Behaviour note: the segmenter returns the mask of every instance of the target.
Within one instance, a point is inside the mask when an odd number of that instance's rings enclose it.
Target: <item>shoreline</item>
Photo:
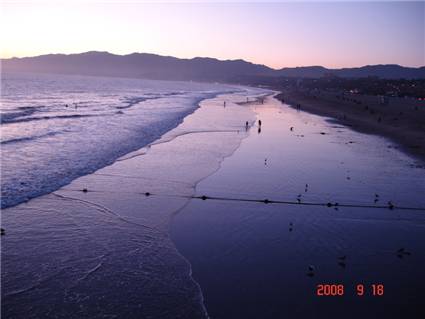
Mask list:
[[[31,188],[14,194],[2,194],[1,209],[8,209],[29,201],[35,198],[57,191],[57,190],[70,184],[75,180],[81,177],[92,174],[98,170],[114,164],[116,161],[120,161],[127,158],[131,154],[136,153],[142,149],[148,148],[160,141],[163,141],[163,137],[174,130],[184,122],[185,118],[191,115],[199,109],[201,104],[205,101],[216,98],[219,96],[229,94],[237,94],[239,90],[236,90],[226,93],[221,92],[209,93],[202,97],[198,97],[190,108],[182,112],[175,120],[165,127],[165,130],[160,134],[155,134],[146,138],[143,142],[136,145],[132,145],[123,152],[113,153],[112,156],[105,157],[102,161],[95,166],[86,168],[84,170],[73,172],[65,178],[46,184],[47,186],[35,190]],[[14,195],[15,199],[10,200],[11,195]],[[27,183],[26,183],[22,186],[20,187],[27,187]]]
[[[412,156],[420,162],[422,167],[425,167],[425,108],[419,108],[412,106],[398,105],[391,105],[391,109],[386,105],[379,105],[379,103],[369,103],[347,98],[344,100],[336,95],[332,96],[325,96],[319,93],[311,94],[304,92],[291,90],[284,90],[275,96],[275,98],[295,109],[330,118],[329,122],[340,124],[348,127],[357,132],[382,136],[395,143],[397,145],[388,145],[389,148],[396,148]]]
[[[176,248],[169,236],[169,227],[174,215],[189,202],[197,183],[217,170],[223,158],[232,154],[248,134],[245,129],[245,120],[253,123],[255,116],[251,109],[237,104],[245,99],[244,94],[254,95],[246,92],[221,95],[202,101],[197,109],[185,118],[181,124],[150,145],[128,154],[108,166],[74,180],[69,184],[51,193],[37,197],[13,207],[2,210],[2,225],[8,234],[2,238],[3,276],[3,286],[2,293],[4,314],[19,318],[24,317],[28,307],[37,309],[36,316],[42,316],[64,309],[79,310],[74,315],[88,316],[96,314],[98,302],[106,315],[119,311],[117,315],[133,318],[155,316],[155,311],[170,313],[169,317],[208,317],[203,301],[202,290],[191,274],[191,266]],[[50,278],[61,277],[60,284],[52,285]],[[22,308],[21,298],[29,299]],[[98,287],[95,293],[86,285]],[[121,285],[131,288],[122,292]],[[227,100],[227,106],[223,108],[223,99]],[[82,302],[74,303],[84,295]],[[24,268],[31,264],[31,271]],[[50,265],[46,270],[43,264]],[[23,277],[30,272],[29,278]],[[53,311],[49,305],[55,305]],[[127,307],[120,307],[124,302]]]
[[[180,250],[171,234],[172,223],[193,203],[204,204],[211,201],[190,200],[200,187],[222,171],[222,164],[234,159],[245,141],[266,137],[275,122],[280,131],[275,142],[288,142],[282,156],[302,157],[304,148],[297,148],[312,138],[318,141],[329,138],[348,138],[345,134],[356,135],[347,128],[343,130],[349,133],[319,135],[313,125],[317,119],[308,113],[291,115],[287,106],[281,110],[287,114],[275,114],[281,119],[263,118],[263,132],[257,130],[256,122],[259,118],[256,110],[269,107],[252,100],[247,103],[242,95],[236,93],[202,101],[200,106],[178,126],[150,145],[122,157],[111,165],[77,179],[56,191],[2,211],[3,223],[7,233],[3,238],[4,277],[2,294],[5,313],[18,318],[24,318],[29,306],[38,311],[34,314],[40,316],[58,312],[57,308],[51,309],[49,305],[63,309],[79,310],[73,314],[81,317],[98,315],[98,304],[109,315],[119,310],[118,315],[133,318],[153,316],[160,310],[171,318],[178,317],[208,318],[208,298],[196,277],[197,270],[190,259]],[[247,188],[262,186],[261,192],[267,195],[269,179],[257,175],[254,181],[242,182]],[[296,125],[296,132],[290,132],[291,118],[298,121],[311,119],[306,136],[300,140],[299,135],[303,121]],[[239,171],[246,179],[267,167],[261,157],[260,165],[253,170]],[[234,168],[244,165],[253,158],[245,155]],[[251,148],[256,156],[262,156],[261,144]],[[346,151],[363,146],[359,144],[343,145]],[[282,104],[273,97],[267,97],[273,106]],[[269,157],[270,169],[277,161]],[[223,107],[223,99],[227,100],[227,106]],[[245,129],[246,119],[251,124]],[[96,292],[89,289],[97,286]],[[335,133],[339,130],[329,127]]]
[[[358,306],[358,297],[349,293],[354,282],[372,283],[378,280],[397,293],[391,294],[383,303],[392,305],[384,314],[389,318],[398,318],[397,312],[412,314],[411,308],[402,303],[398,295],[411,294],[418,289],[422,274],[417,266],[424,264],[425,258],[416,252],[423,251],[422,231],[423,211],[403,211],[398,209],[410,203],[423,208],[425,203],[416,190],[423,189],[423,169],[412,167],[413,158],[395,149],[387,149],[381,137],[362,134],[351,129],[330,124],[325,117],[298,111],[271,97],[262,105],[252,105],[257,119],[262,121],[262,130],[255,125],[236,151],[224,159],[219,169],[197,184],[194,198],[174,216],[170,235],[178,251],[190,262],[194,279],[201,287],[206,309],[211,318],[265,318],[296,317],[305,318],[332,313],[349,318],[372,317],[382,313],[382,303],[371,303],[365,298],[363,306]],[[347,296],[324,303],[315,296],[316,283],[337,282],[346,286]],[[402,247],[409,247],[412,259],[400,261],[395,252]],[[308,204],[319,201],[340,204],[316,206]],[[422,297],[411,299],[412,305],[420,305]],[[389,202],[397,203],[393,210],[384,204]],[[354,309],[347,316],[346,309]]]

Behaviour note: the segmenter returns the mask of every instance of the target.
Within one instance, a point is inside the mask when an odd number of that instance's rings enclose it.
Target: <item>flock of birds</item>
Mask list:
[[[347,258],[346,254],[341,256],[337,257],[337,263],[341,268],[345,269],[347,264],[346,263]],[[409,256],[412,254],[403,248],[399,248],[396,252],[397,257],[401,259],[405,256]],[[307,276],[312,277],[314,276],[316,271],[316,267],[312,264],[308,265]],[[294,226],[293,222],[289,222],[289,232],[292,232],[294,230]],[[375,193],[374,196],[374,204],[378,203],[379,199],[379,195]],[[388,201],[388,205],[389,209],[394,209],[394,204],[390,201]],[[302,194],[299,194],[296,199],[298,203],[301,203]],[[308,192],[309,185],[305,183],[304,193]],[[338,211],[338,203],[334,203],[334,209]],[[291,125],[290,130],[291,132],[294,131],[294,127]],[[264,159],[264,165],[267,165],[267,158]],[[326,132],[320,132],[321,135],[326,135]],[[351,179],[348,175],[347,180]],[[351,140],[350,143],[354,143]]]
[[[410,256],[412,252],[410,252],[404,248],[399,248],[396,252],[397,257],[401,259],[406,256]],[[345,269],[346,265],[347,255],[343,255],[338,257],[337,258],[337,263],[341,268]],[[307,270],[307,276],[311,277],[315,276],[316,270],[316,265],[309,264]],[[294,228],[294,223],[290,221],[289,226],[289,232],[293,232]],[[379,195],[375,193],[374,200],[375,205],[379,200]],[[298,203],[301,203],[302,194],[299,194],[296,199]],[[392,209],[396,206],[390,201],[388,203],[389,208]],[[1,236],[5,235],[5,229],[0,227],[0,232]],[[304,192],[307,193],[308,191],[309,185],[305,184]],[[88,192],[88,188],[84,188],[81,190],[84,194]],[[145,196],[149,196],[152,194],[146,191]],[[290,131],[294,131],[294,126],[290,126]],[[334,204],[336,210],[338,210],[338,203]],[[267,165],[267,158],[264,159],[264,165]],[[201,199],[205,200],[208,198],[204,195]],[[77,103],[74,103],[74,107],[77,108]],[[259,125],[261,128],[261,120],[259,120]],[[70,107],[67,103],[64,107]],[[324,135],[327,133],[322,132],[320,134]],[[348,176],[347,179],[351,179]],[[226,105],[224,101],[224,106]],[[299,104],[298,108],[301,106]],[[248,125],[248,122],[245,124]]]
[[[405,257],[406,256],[410,256],[411,252],[408,251],[404,248],[400,248],[395,252],[397,257],[401,259]],[[341,268],[345,269],[347,264],[346,263],[347,258],[346,254],[341,256],[337,257],[337,263]],[[314,277],[316,272],[316,266],[315,266],[311,264],[309,266],[308,264],[306,275],[309,277]],[[292,231],[292,226],[290,226],[290,231]]]

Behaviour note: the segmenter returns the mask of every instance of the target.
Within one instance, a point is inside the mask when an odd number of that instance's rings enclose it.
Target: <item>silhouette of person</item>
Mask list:
[[[261,128],[262,123],[260,119],[258,122],[258,123]]]

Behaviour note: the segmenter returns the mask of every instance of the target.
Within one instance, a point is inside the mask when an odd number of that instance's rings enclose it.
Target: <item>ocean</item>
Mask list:
[[[2,74],[1,89],[1,124],[0,128],[2,160],[1,165],[1,207],[6,208],[53,191],[79,177],[87,174],[112,163],[121,156],[142,147],[155,140],[181,122],[183,118],[194,111],[201,100],[209,98],[221,93],[228,93],[244,90],[234,86],[186,82],[156,81],[136,79],[62,75],[14,73]]]
[[[218,169],[222,160],[231,155],[248,133],[245,122],[254,123],[254,114],[249,106],[242,103],[255,92],[264,94],[264,90],[213,85],[208,87],[203,84],[138,81],[151,87],[163,86],[161,95],[176,92],[175,87],[192,88],[171,97],[160,97],[119,110],[136,115],[107,115],[88,118],[99,118],[97,125],[70,120],[67,126],[58,119],[31,121],[37,123],[45,121],[45,126],[58,122],[66,130],[78,126],[81,132],[96,134],[87,141],[77,135],[70,146],[65,133],[52,135],[60,140],[53,144],[48,143],[51,137],[28,140],[28,147],[37,150],[36,155],[43,165],[32,167],[22,158],[20,163],[27,168],[27,172],[2,154],[8,165],[8,185],[19,183],[18,176],[35,176],[34,186],[48,179],[50,184],[38,191],[44,191],[66,181],[62,180],[55,181],[54,174],[65,169],[57,159],[54,166],[44,157],[56,158],[67,148],[69,170],[73,168],[76,176],[87,170],[75,170],[74,163],[80,161],[105,165],[99,159],[112,161],[118,149],[125,153],[124,143],[128,140],[127,150],[137,146],[137,138],[142,146],[155,137],[141,134],[151,129],[159,134],[175,123],[181,122],[178,126],[162,135],[160,139],[119,158],[112,164],[80,177],[52,192],[2,210],[2,228],[6,229],[2,241],[2,317],[18,318],[207,318],[201,289],[191,276],[191,265],[176,249],[168,233],[173,216],[188,203],[198,182]],[[106,103],[97,114],[114,112],[127,103],[116,103],[115,109]],[[221,90],[239,92],[221,95],[197,103],[201,99],[217,94]],[[12,155],[18,159],[21,151],[16,141]],[[40,152],[38,144],[44,143],[46,152]],[[125,116],[122,122],[111,120],[115,117]],[[12,124],[25,123],[31,131],[30,120]],[[179,116],[195,110],[184,119]],[[162,112],[156,110],[155,105],[161,105]],[[21,168],[15,172],[11,165]],[[79,147],[86,149],[86,153],[79,151]],[[28,156],[27,162],[35,161]],[[36,177],[35,170],[41,175]]]
[[[25,93],[24,79],[14,80],[22,95],[4,95],[2,126],[2,148],[11,147],[8,154],[3,151],[3,185],[24,187],[27,179],[35,193],[47,192],[75,176],[79,177],[59,189],[2,211],[2,227],[6,230],[2,240],[2,316],[13,318],[306,318],[331,313],[334,317],[365,318],[384,316],[388,318],[414,317],[416,309],[421,309],[424,256],[424,171],[419,162],[396,149],[391,141],[384,138],[359,133],[321,117],[293,109],[268,96],[264,103],[254,102],[253,97],[271,93],[265,90],[223,85],[61,76],[36,76],[46,81],[40,88],[33,87],[39,81],[32,75],[32,94]],[[49,77],[53,81],[45,96],[74,96],[51,105],[52,111],[43,113],[43,107],[29,111],[21,101],[41,95]],[[316,289],[320,285],[344,285],[344,296],[319,296]],[[60,93],[58,82],[71,81],[84,93]],[[371,285],[385,285],[384,297],[371,296]],[[364,285],[366,296],[358,296],[356,288],[358,284]],[[80,109],[77,97],[90,102]],[[31,102],[32,106],[48,104]]]

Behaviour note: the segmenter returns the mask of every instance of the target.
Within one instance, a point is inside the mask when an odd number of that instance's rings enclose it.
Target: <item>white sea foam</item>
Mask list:
[[[242,88],[216,84],[204,84],[188,82],[155,81],[135,79],[29,74],[2,74],[1,115],[2,177],[2,207],[10,207],[26,200],[54,190],[78,177],[110,164],[119,157],[136,150],[154,141],[181,122],[183,118],[194,111],[201,100],[212,97],[218,94],[244,90]]]
[[[5,316],[17,318],[47,318],[51,317],[92,318],[109,317],[138,318],[208,318],[200,288],[192,277],[190,264],[176,250],[169,235],[170,220],[175,213],[187,204],[189,196],[194,195],[196,183],[217,170],[224,157],[231,155],[248,132],[245,127],[245,121],[254,122],[254,114],[250,108],[233,103],[245,99],[244,95],[253,92],[249,88],[246,92],[218,97],[201,102],[201,107],[185,118],[179,126],[163,135],[161,139],[123,157],[118,161],[91,174],[78,178],[53,193],[42,196],[2,211],[2,225],[7,231],[2,248],[2,298]],[[224,99],[228,103],[224,109]]]

